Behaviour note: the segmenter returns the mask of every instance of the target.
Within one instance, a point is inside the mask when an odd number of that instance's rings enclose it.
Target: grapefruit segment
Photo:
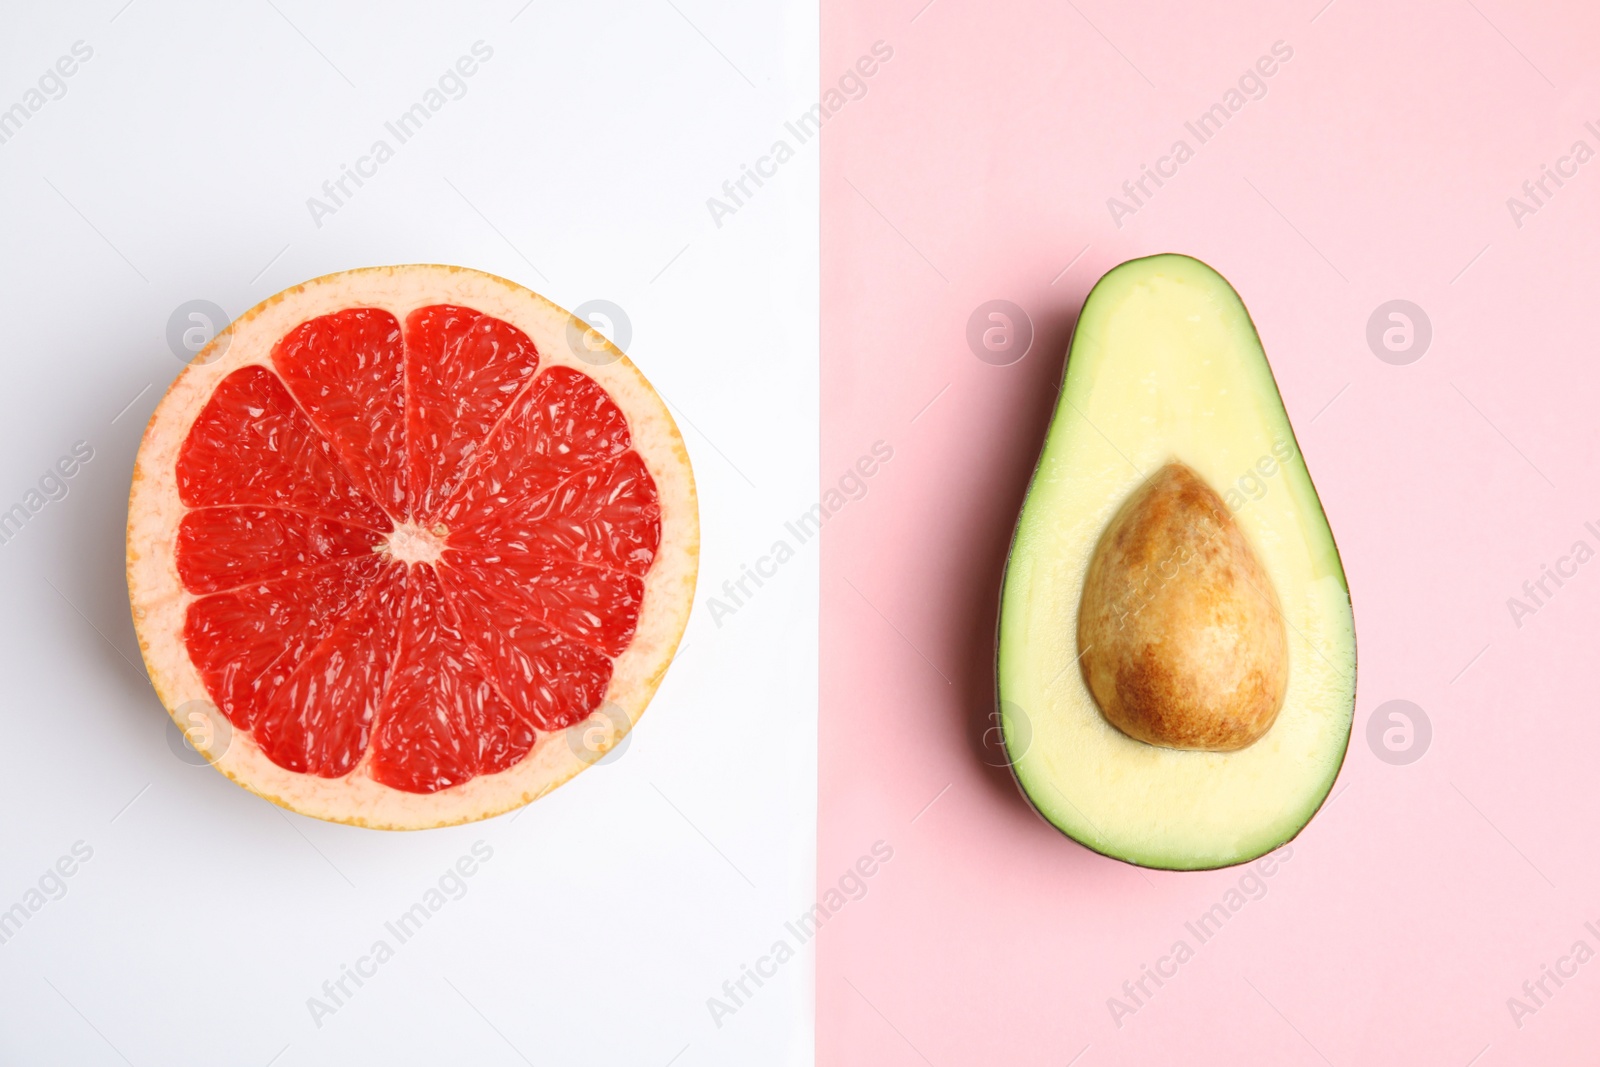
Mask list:
[[[180,523],[177,542],[177,567],[185,589],[198,594],[213,593],[240,586],[280,578],[305,568],[353,556],[370,555],[385,542],[377,531],[317,515],[288,509],[246,506],[199,507],[186,513]]]
[[[534,729],[493,686],[443,593],[433,566],[421,563],[411,570],[398,660],[383,705],[381,723],[373,747],[371,777],[384,785],[414,793],[431,793],[508,767],[525,756],[536,738]]]
[[[199,699],[213,703],[235,729],[198,745],[222,772],[273,801],[314,816],[392,829],[445,825],[500,813],[541,795],[593,763],[636,722],[674,655],[692,603],[698,540],[693,480],[681,439],[662,401],[623,355],[594,365],[569,350],[565,338],[589,332],[564,311],[510,282],[458,268],[419,266],[350,271],[297,286],[245,314],[175,381],[145,431],[130,497],[128,572],[134,619],[153,684],[170,710]]]
[[[452,535],[451,545],[468,550],[530,553],[556,556],[570,560],[642,574],[651,569],[660,540],[660,509],[656,488],[639,455],[629,451],[614,461],[578,472],[542,496],[515,509],[509,508]]]
[[[392,516],[403,516],[407,509],[407,479],[402,344],[399,323],[393,315],[374,308],[353,308],[306,321],[287,334],[273,349],[272,363],[301,407],[332,447],[357,486]]]
[[[517,616],[541,620],[548,628],[571,640],[586,644],[611,657],[619,655],[633,639],[645,587],[638,576],[614,569],[593,566],[523,548],[497,548],[488,543],[478,550],[453,553],[444,578],[459,598],[492,591],[501,603],[501,612],[515,612]],[[489,606],[480,594],[479,603]]]
[[[538,367],[538,352],[525,334],[506,323],[467,308],[445,305],[421,308],[406,318],[407,423],[411,450],[411,477],[416,513],[425,523],[432,519],[462,476],[464,469]]]
[[[481,586],[468,582],[451,586],[447,570],[441,575],[468,641],[473,645],[489,678],[517,712],[543,731],[559,731],[584,719],[584,710],[600,706],[612,676],[612,658],[597,648],[561,636],[544,624],[521,617],[521,611],[511,610]]]
[[[220,381],[183,441],[175,472],[181,504],[189,506],[249,504],[285,507],[348,520],[386,531],[391,526],[385,513],[357,487],[329,444],[291,397],[282,379],[264,366],[246,366]]]
[[[308,652],[332,630],[339,619],[357,605],[382,572],[382,563],[371,554],[334,561],[285,577],[195,599],[188,605],[183,624],[183,643],[208,695],[233,726],[248,731],[259,713]]]
[[[480,455],[476,470],[440,513],[440,521],[453,528],[489,521],[511,508],[524,508],[543,499],[569,476],[617,457],[631,447],[626,418],[606,391],[587,375],[565,367],[554,367],[539,376],[517,400]]]
[[[331,779],[349,774],[367,749],[371,726],[393,667],[402,602],[406,597],[409,576],[403,566],[385,565],[357,603],[338,615],[336,623],[275,687],[268,702],[253,724],[253,736],[271,762],[287,770]]]

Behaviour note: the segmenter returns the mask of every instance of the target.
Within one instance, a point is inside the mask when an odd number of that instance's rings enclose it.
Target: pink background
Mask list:
[[[830,486],[881,438],[895,455],[829,524],[823,547],[819,894],[881,838],[895,853],[819,938],[818,1063],[895,1065],[1216,1063],[1501,1065],[1591,1063],[1600,1016],[1600,959],[1588,963],[1518,1029],[1505,1002],[1581,938],[1600,952],[1600,861],[1596,860],[1600,559],[1590,562],[1518,629],[1505,602],[1600,523],[1600,369],[1594,367],[1600,160],[1590,162],[1518,229],[1507,196],[1600,125],[1599,18],[1574,3],[1537,12],[1500,0],[1385,5],[1365,0],[1156,9],[1094,0],[1010,3],[824,0],[824,87],[883,39],[895,54],[828,124],[823,153],[823,486]],[[1239,289],[1255,319],[1344,557],[1361,649],[1355,733],[1335,795],[1254,899],[1118,1029],[1106,1001],[1166,951],[1244,872],[1147,873],[1089,853],[1035,818],[1002,768],[985,767],[980,740],[993,704],[993,643],[999,578],[1016,513],[1047,423],[1072,323],[1089,285],[1118,261],[1160,251],[1185,251],[1214,265]],[[1279,39],[1295,50],[1254,100],[1118,230],[1105,203]],[[973,308],[996,297],[1021,304],[1037,328],[1032,351],[1011,367],[980,363],[963,336]],[[1432,348],[1408,367],[1381,363],[1364,340],[1368,316],[1395,297],[1419,303],[1433,322]],[[1365,740],[1369,715],[1392,698],[1416,701],[1434,725],[1430,750],[1406,767],[1380,762]]]

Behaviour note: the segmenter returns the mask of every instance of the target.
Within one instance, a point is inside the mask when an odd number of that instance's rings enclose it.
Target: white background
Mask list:
[[[817,11],[808,0],[748,6],[689,0],[564,4],[324,5],[288,0],[231,5],[111,0],[85,5],[8,4],[0,37],[0,110],[16,102],[79,39],[94,55],[0,150],[0,317],[5,387],[0,392],[0,511],[14,504],[80,439],[95,458],[0,551],[0,666],[7,684],[0,722],[0,911],[13,905],[79,840],[94,856],[0,950],[0,1064],[701,1064],[810,1063],[810,955],[789,963],[738,1013],[714,1027],[705,1000],[766,950],[813,897],[817,585],[814,543],[719,628],[704,603],[815,500],[817,443],[817,156],[813,141],[739,212],[715,226],[705,201],[781,135],[783,120],[816,102]],[[233,316],[292,283],[351,266],[415,261],[465,264],[516,279],[568,308],[596,298],[620,304],[632,324],[629,352],[672,405],[694,461],[703,515],[701,587],[683,653],[619,759],[590,771],[515,817],[410,835],[364,831],[289,815],[169,750],[166,716],[145,681],[127,611],[122,542],[128,477],[143,424],[181,365],[165,340],[169,315],[186,300],[211,299]],[[494,852],[468,886],[318,1029],[306,1004],[480,839]],[[346,205],[316,227],[305,201],[352,162],[480,39],[494,56]]]

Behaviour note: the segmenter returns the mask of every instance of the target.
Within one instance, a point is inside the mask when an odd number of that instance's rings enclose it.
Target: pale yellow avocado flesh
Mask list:
[[[1060,398],[1016,531],[1004,583],[996,666],[1002,721],[1013,772],[1031,803],[1057,828],[1096,851],[1140,865],[1172,869],[1204,869],[1245,862],[1294,837],[1324,801],[1342,764],[1350,732],[1355,687],[1355,637],[1347,585],[1337,550],[1252,322],[1233,288],[1210,267],[1186,256],[1163,255],[1127,262],[1105,275],[1089,295],[1075,330]],[[1137,741],[1108,724],[1091,695],[1078,663],[1077,616],[1089,565],[1103,531],[1126,499],[1154,472],[1173,460],[1183,463],[1220,494],[1272,581],[1288,634],[1289,671],[1282,709],[1264,737],[1237,751],[1185,751]]]

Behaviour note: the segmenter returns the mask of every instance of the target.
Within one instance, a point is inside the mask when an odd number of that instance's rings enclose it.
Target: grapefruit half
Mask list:
[[[356,270],[322,277],[273,296],[231,323],[176,379],[147,425],[132,478],[126,567],[133,618],[152,685],[190,743],[229,778],[279,805],[315,817],[377,828],[414,829],[479,820],[531,802],[594,763],[636,724],[673,658],[690,612],[697,570],[698,522],[694,480],[682,439],[664,403],[632,363],[589,326],[533,292],[498,277],[452,266],[416,265]]]

